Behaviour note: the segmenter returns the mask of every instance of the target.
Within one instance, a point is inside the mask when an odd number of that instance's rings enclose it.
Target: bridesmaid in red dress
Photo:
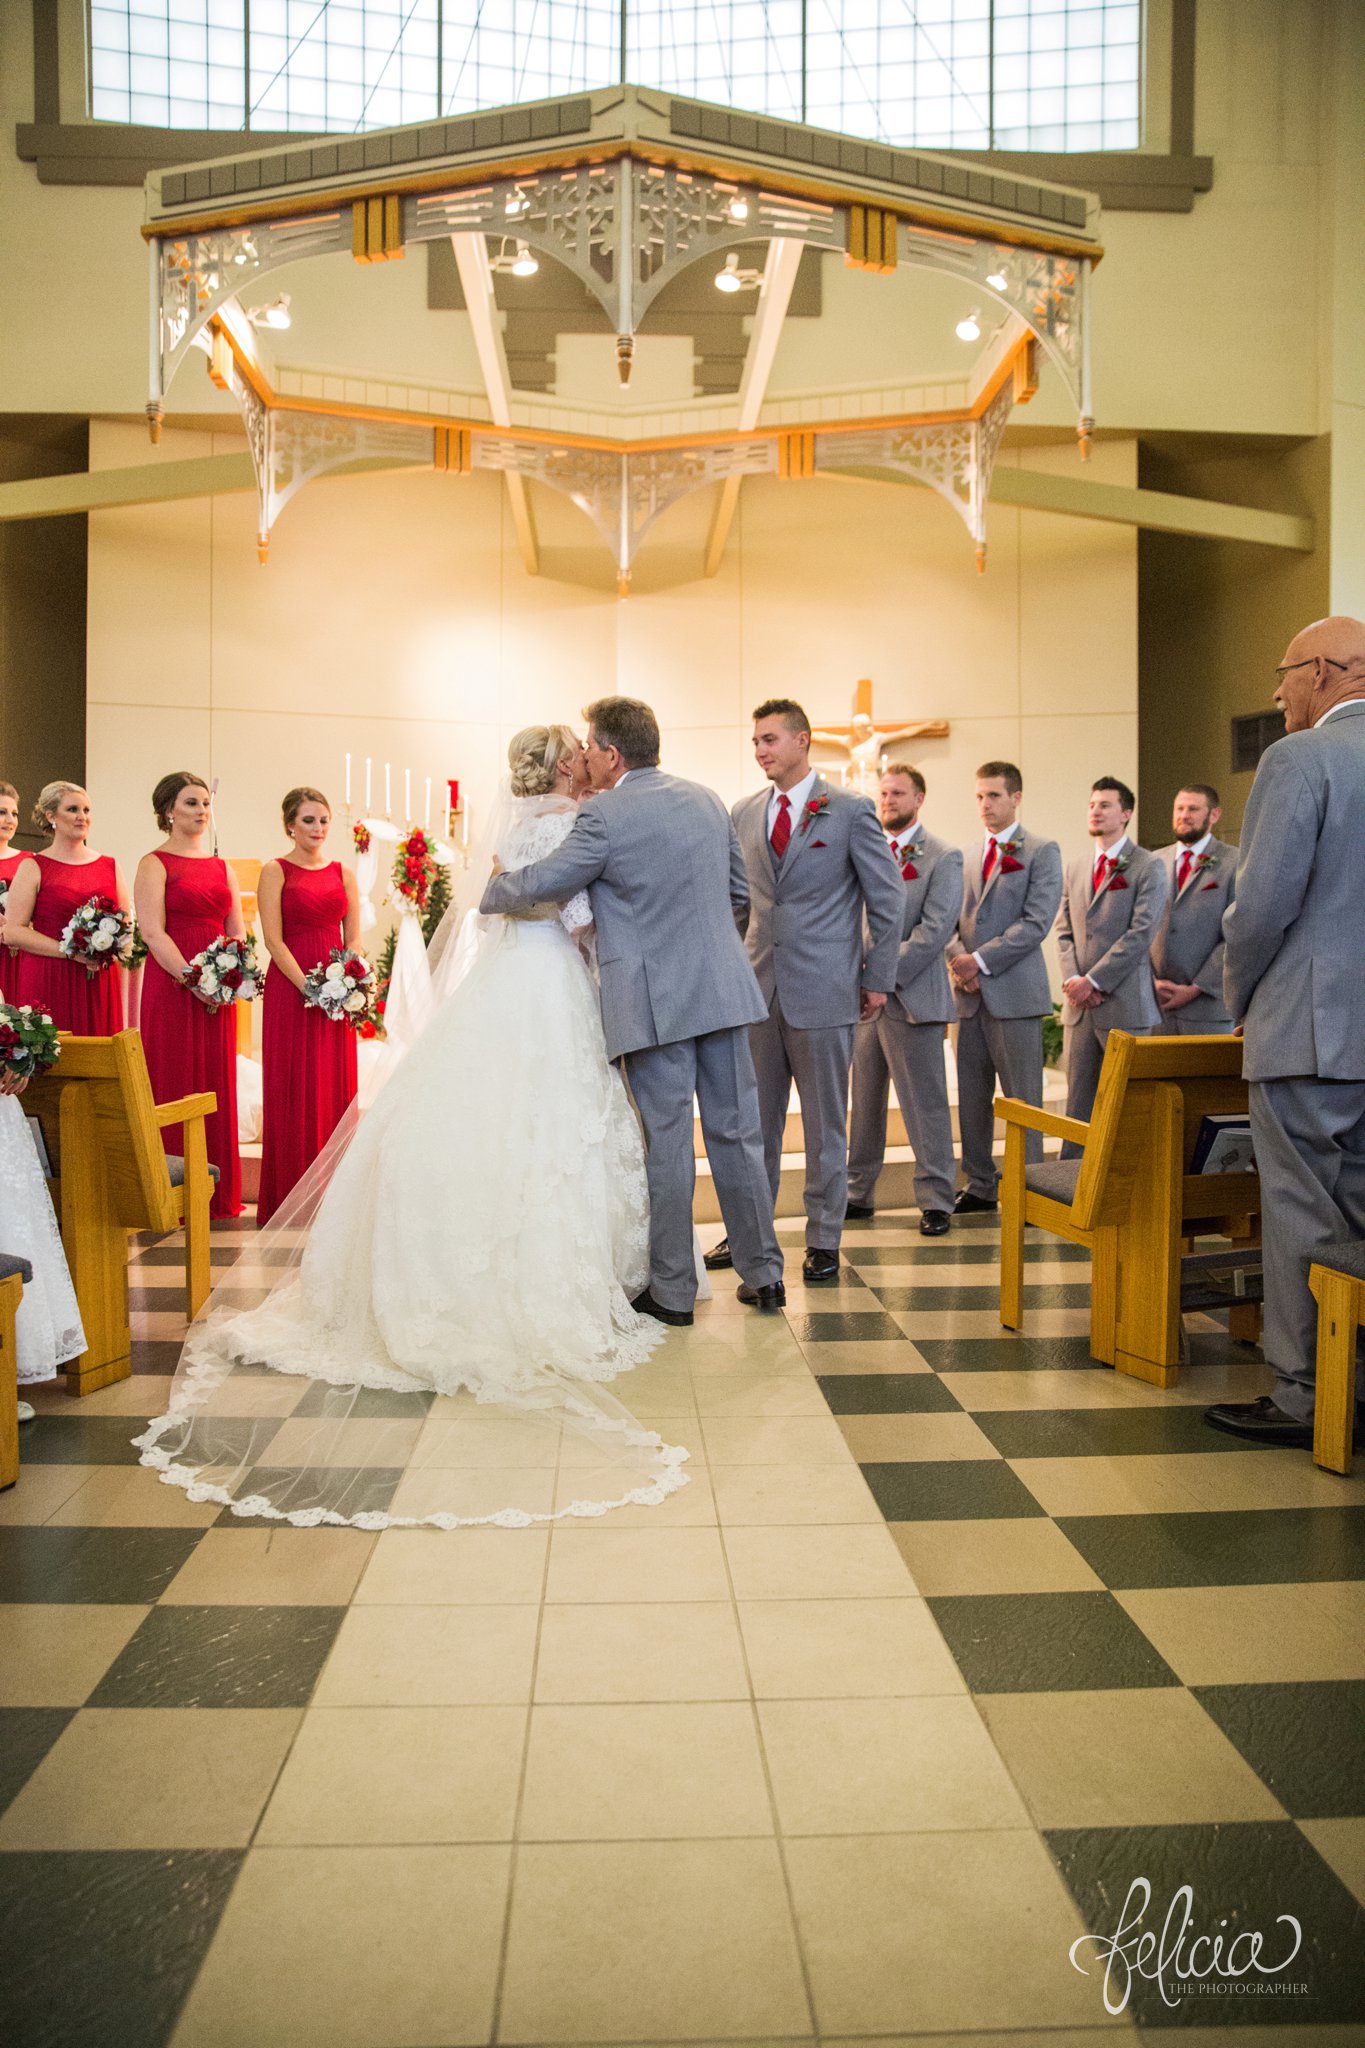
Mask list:
[[[80,1035],[107,1036],[124,1029],[124,969],[115,964],[95,970],[61,955],[59,937],[75,912],[93,895],[115,900],[124,911],[130,910],[129,894],[115,858],[92,853],[87,844],[91,818],[90,798],[81,786],[60,780],[44,787],[33,813],[34,826],[52,835],[52,851],[23,858],[12,880],[6,903],[5,943],[26,955],[21,978],[23,1000],[50,1013],[56,1028]]]
[[[21,991],[23,954],[3,948],[5,907],[3,899],[14,876],[26,856],[22,850],[11,852],[10,846],[19,824],[19,797],[14,785],[0,781],[0,1000],[13,1005],[24,1001]]]
[[[325,860],[323,850],[332,818],[328,801],[318,790],[302,786],[288,792],[281,809],[291,852],[263,866],[257,888],[261,927],[272,965],[264,983],[262,1032],[263,1100],[261,1177],[257,1208],[257,1224],[265,1224],[320,1153],[357,1091],[357,1039],[349,1027],[303,999],[305,974],[327,961],[333,946],[354,947],[360,930],[355,876],[339,862]]]
[[[220,1169],[210,1212],[213,1218],[233,1218],[242,1212],[236,1088],[236,1004],[216,1008],[183,985],[189,961],[218,936],[245,937],[240,895],[228,863],[210,851],[211,795],[205,780],[185,770],[163,776],[151,795],[154,812],[168,842],[142,857],[134,879],[136,920],[149,948],[142,989],[140,1028],[155,1100],[162,1102],[207,1089],[217,1096],[217,1111],[206,1120],[207,1158]],[[183,1151],[181,1126],[163,1132],[164,1149],[172,1155]]]

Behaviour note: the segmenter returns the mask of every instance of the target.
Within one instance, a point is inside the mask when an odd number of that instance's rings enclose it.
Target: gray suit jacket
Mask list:
[[[487,914],[506,913],[535,901],[563,902],[588,887],[596,922],[603,1022],[608,1058],[763,1020],[768,1013],[736,931],[736,917],[748,908],[748,885],[733,828],[720,798],[710,789],[651,769],[638,769],[621,785],[580,806],[571,834],[551,856],[490,880],[480,907]]]
[[[1365,882],[1360,855],[1365,814],[1365,703],[1344,707],[1317,729],[1288,735],[1268,748],[1258,765],[1244,820],[1236,900],[1225,920],[1225,994],[1229,1014],[1244,1025],[1246,1077],[1256,1081],[1306,1076],[1335,1081],[1365,1081],[1365,1005],[1361,993],[1361,970],[1365,955]]]
[[[1167,903],[1167,876],[1160,858],[1130,842],[1123,856],[1126,870],[1120,875],[1111,874],[1102,889],[1092,896],[1093,853],[1071,862],[1055,927],[1063,982],[1077,975],[1090,975],[1107,999],[1094,1011],[1082,1011],[1063,1001],[1063,1023],[1074,1024],[1088,1015],[1102,1039],[1113,1028],[1142,1033],[1160,1023],[1150,959],[1151,938]]]
[[[1175,879],[1182,847],[1177,843],[1161,848],[1156,855],[1167,871],[1168,906],[1157,927],[1150,953],[1155,977],[1201,988],[1202,993],[1175,1013],[1180,1019],[1217,1028],[1229,1022],[1223,999],[1223,918],[1235,895],[1239,849],[1214,838],[1182,890],[1176,892]]]
[[[1056,916],[1062,890],[1062,863],[1059,845],[1021,828],[1008,846],[1009,867],[999,861],[983,890],[981,847],[969,848],[964,857],[964,892],[956,939],[947,947],[950,959],[963,952],[980,954],[986,968],[977,993],[953,988],[958,1017],[974,1015],[983,1005],[989,1015],[1006,1019],[1042,1017],[1052,1014],[1052,999],[1042,946]]]
[[[946,1024],[955,1014],[944,950],[955,928],[962,900],[963,857],[960,851],[919,827],[907,862],[917,873],[904,880],[904,908],[896,970],[895,990],[888,1000],[887,1011],[915,1024]]]
[[[895,984],[897,951],[903,916],[903,886],[870,800],[830,784],[818,774],[808,801],[827,805],[817,816],[808,812],[794,824],[790,843],[780,864],[772,856],[766,825],[768,789],[737,802],[733,815],[749,880],[750,903],[737,919],[768,1008],[777,994],[788,1024],[808,1030],[857,1023],[861,987],[889,994]],[[864,909],[867,917],[867,942],[864,946]]]

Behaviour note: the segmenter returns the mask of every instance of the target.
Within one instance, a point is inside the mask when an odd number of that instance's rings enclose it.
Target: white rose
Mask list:
[[[363,1010],[366,1006],[366,999],[363,993],[356,990],[345,999],[345,1009],[351,1012]]]
[[[110,934],[101,927],[92,934],[91,945],[92,950],[101,952],[110,949],[114,943]]]
[[[204,971],[201,975],[199,981],[199,987],[202,993],[209,995],[215,994],[219,987],[218,977],[210,971]]]
[[[338,962],[331,962],[325,970],[325,979],[330,982],[338,982],[345,978],[343,964]]]
[[[119,920],[112,916],[104,916],[99,921],[98,929],[115,935],[119,929]]]
[[[256,982],[250,977],[246,977],[239,986],[238,993],[238,999],[248,1001],[254,1000],[258,991]]]

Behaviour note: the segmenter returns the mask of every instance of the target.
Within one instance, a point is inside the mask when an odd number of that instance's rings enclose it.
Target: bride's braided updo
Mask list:
[[[511,792],[514,796],[525,797],[548,794],[556,788],[558,763],[579,744],[572,731],[564,725],[533,725],[518,733],[510,742],[508,753]]]

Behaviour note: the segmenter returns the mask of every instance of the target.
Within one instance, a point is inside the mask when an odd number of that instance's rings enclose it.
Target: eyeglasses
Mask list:
[[[1274,672],[1277,681],[1282,682],[1286,674],[1299,667],[1308,665],[1321,658],[1327,666],[1345,670],[1349,664],[1326,657],[1315,656],[1306,658],[1295,663],[1282,665],[1276,668]]]

